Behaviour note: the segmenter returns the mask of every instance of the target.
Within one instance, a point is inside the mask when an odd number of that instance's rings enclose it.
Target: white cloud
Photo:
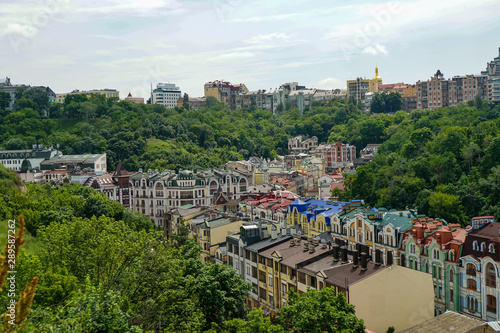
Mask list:
[[[267,34],[263,34],[255,36],[246,41],[249,44],[255,44],[268,43],[272,41],[288,41],[291,37],[292,36],[285,34],[287,33],[282,33],[274,32],[276,33]]]
[[[345,87],[345,82],[341,81],[340,79],[334,78],[327,78],[318,82],[317,87],[321,89],[334,89],[338,88]]]
[[[367,54],[375,56],[379,54],[383,54],[387,56],[388,52],[385,46],[378,44],[374,45],[376,46],[369,46],[363,49],[362,52],[363,54]]]

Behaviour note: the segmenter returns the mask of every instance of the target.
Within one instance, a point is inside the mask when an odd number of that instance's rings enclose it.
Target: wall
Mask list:
[[[397,332],[419,324],[434,317],[434,296],[432,275],[402,267],[387,268],[349,287],[349,303],[355,305],[356,316],[364,320],[366,327],[378,333],[385,333],[388,327],[393,326]]]

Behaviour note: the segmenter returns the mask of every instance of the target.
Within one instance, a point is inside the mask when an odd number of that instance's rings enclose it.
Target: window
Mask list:
[[[489,252],[491,253],[495,253],[494,243],[493,245],[493,243],[489,245]]]
[[[466,273],[467,275],[476,276],[476,269],[474,265],[470,263],[468,265],[467,263],[466,269]]]
[[[435,259],[439,259],[439,251],[438,249],[434,249],[433,252],[433,258]]]
[[[496,276],[495,267],[490,263],[488,263],[486,267],[486,286],[495,288],[496,286]]]
[[[487,295],[487,312],[495,313],[496,315],[496,297],[491,295]]]
[[[486,244],[483,242],[481,245],[481,251],[484,252],[486,248]]]
[[[467,288],[472,290],[476,290],[476,280],[471,278],[470,278],[468,279],[467,280]]]
[[[450,250],[448,254],[448,260],[450,261],[454,261],[454,251],[452,250]]]
[[[450,289],[450,300],[449,300],[452,304],[454,301],[454,293],[453,289]]]
[[[454,274],[453,270],[450,270],[449,275],[449,282],[452,282],[453,284],[454,278]]]
[[[477,311],[478,305],[478,304],[477,300],[470,296],[468,297],[467,298],[467,309],[474,312]]]
[[[479,250],[478,242],[476,241],[474,241],[473,244],[473,250]]]

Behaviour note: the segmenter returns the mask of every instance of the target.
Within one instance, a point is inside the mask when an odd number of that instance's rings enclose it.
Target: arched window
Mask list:
[[[450,261],[454,261],[455,257],[454,255],[454,251],[452,250],[450,250],[448,254],[448,260]]]
[[[491,253],[495,253],[495,248],[493,243],[492,242],[489,246],[489,252]]]
[[[434,249],[433,252],[433,259],[439,259],[439,251],[438,249]]]
[[[484,252],[486,248],[486,244],[484,243],[485,242],[481,243],[481,251]]]
[[[488,263],[486,267],[486,286],[495,288],[496,286],[496,276],[495,267],[490,263]]]
[[[380,234],[378,236],[378,241],[379,243],[383,243],[383,236],[384,235]]]
[[[474,265],[470,263],[468,263],[466,267],[466,273],[467,275],[476,276],[476,269]]]
[[[475,241],[473,243],[473,250],[479,250],[478,243],[479,242]]]
[[[496,297],[492,295],[487,295],[487,312],[494,313],[495,315],[497,311],[496,302]]]
[[[468,279],[467,280],[467,288],[472,290],[476,290],[477,289],[476,286],[476,280],[471,278],[470,278]]]
[[[449,282],[452,282],[453,284],[454,278],[454,271],[451,269],[450,268],[449,275]]]

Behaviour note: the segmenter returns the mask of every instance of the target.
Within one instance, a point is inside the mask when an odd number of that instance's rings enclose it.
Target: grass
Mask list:
[[[24,237],[26,241],[22,246],[25,251],[30,254],[39,254],[41,250],[42,242],[37,239],[26,231]],[[8,234],[8,222],[9,221],[5,220],[0,222],[0,251],[4,251],[7,240]],[[16,231],[17,233],[17,228]]]

